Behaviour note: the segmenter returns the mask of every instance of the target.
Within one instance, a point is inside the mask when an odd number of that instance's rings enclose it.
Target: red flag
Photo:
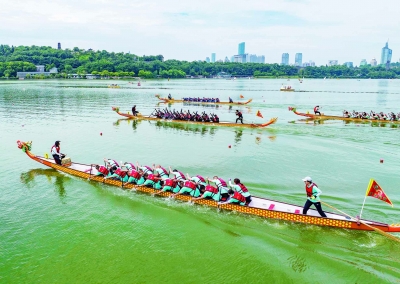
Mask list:
[[[263,118],[263,117],[260,111],[258,110],[256,114],[256,116]]]
[[[370,196],[381,200],[393,206],[392,202],[390,200],[386,195],[383,190],[379,185],[374,179],[370,179],[370,181],[367,189],[366,196]]]
[[[242,95],[240,95],[240,98],[244,98],[244,96]]]

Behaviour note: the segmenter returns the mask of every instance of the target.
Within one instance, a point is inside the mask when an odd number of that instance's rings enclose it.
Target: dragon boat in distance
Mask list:
[[[396,120],[392,121],[393,120],[370,119],[354,118],[350,117],[338,116],[332,116],[323,114],[319,115],[312,114],[308,113],[304,113],[298,112],[296,108],[294,107],[288,107],[288,110],[291,111],[297,115],[305,117],[311,120],[341,120],[345,121],[362,122],[366,122],[387,123],[391,123],[400,124],[400,120]]]
[[[229,203],[219,204],[211,199],[204,199],[193,201],[196,204],[222,209],[223,210],[239,212],[245,214],[257,216],[264,218],[282,220],[290,222],[303,223],[313,225],[349,229],[371,231],[377,229],[387,232],[400,232],[400,224],[392,225],[363,219],[359,220],[353,219],[348,216],[338,214],[325,211],[327,218],[322,218],[315,209],[310,209],[307,216],[302,214],[302,206],[298,205],[290,204],[270,199],[252,196],[252,200],[247,207]],[[126,190],[150,194],[158,193],[158,190],[141,185],[137,185],[130,183],[124,183],[120,180],[108,179],[104,180],[102,176],[96,176],[97,172],[93,164],[83,164],[70,161],[64,165],[57,165],[53,159],[34,155],[31,151],[32,142],[25,142],[17,141],[18,147],[31,159],[46,166],[65,173],[85,179],[89,179],[93,181],[119,187]],[[186,202],[191,200],[191,196],[185,195],[179,195],[174,198]],[[166,198],[171,196],[171,192],[162,192],[158,196]]]
[[[192,121],[182,120],[169,120],[162,118],[155,117],[149,116],[145,116],[141,114],[138,114],[135,116],[129,113],[122,113],[120,112],[118,107],[112,107],[112,110],[116,112],[118,114],[124,117],[131,119],[145,120],[158,121],[165,121],[177,123],[181,123],[199,125],[211,126],[232,127],[256,128],[263,128],[276,122],[278,118],[277,117],[273,118],[271,118],[268,122],[264,123],[257,124],[255,123],[246,123],[240,124],[242,123],[224,122],[217,122],[219,123],[213,122]]]
[[[249,104],[252,100],[252,99],[242,102],[221,102],[223,101],[217,102],[210,102],[192,101],[188,101],[176,99],[161,98],[159,94],[155,95],[159,100],[165,103],[185,103],[192,104],[190,103],[197,104],[213,104],[232,105],[244,105]]]

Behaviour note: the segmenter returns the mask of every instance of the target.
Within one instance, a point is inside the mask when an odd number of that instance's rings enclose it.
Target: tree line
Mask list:
[[[130,53],[87,50],[76,48],[70,49],[57,49],[45,46],[18,46],[0,45],[0,77],[12,78],[16,76],[16,72],[23,71],[36,71],[35,65],[44,65],[47,72],[54,67],[58,68],[59,74],[52,76],[64,77],[68,74],[93,74],[105,77],[129,77],[138,76],[144,78],[183,78],[187,76],[201,76],[208,77],[215,76],[220,72],[226,72],[234,76],[250,76],[270,78],[284,77],[325,78],[398,78],[400,74],[400,67],[398,63],[392,64],[389,70],[382,66],[373,66],[367,65],[359,67],[348,67],[344,65],[311,67],[298,68],[294,66],[274,64],[244,63],[224,62],[208,63],[204,61],[194,61],[164,60],[163,55],[147,56],[140,56]]]

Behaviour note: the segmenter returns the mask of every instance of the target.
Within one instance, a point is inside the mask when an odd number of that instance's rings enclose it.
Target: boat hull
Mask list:
[[[161,101],[165,103],[181,103],[196,104],[215,105],[215,104],[224,105],[244,105],[248,104],[253,100],[251,99],[250,99],[244,102],[232,102],[234,103],[226,102],[198,102],[190,101],[178,100],[174,99],[162,98],[158,95],[155,96]]]
[[[118,114],[124,117],[131,119],[145,120],[156,121],[166,121],[170,122],[181,123],[197,125],[213,126],[218,127],[234,127],[255,128],[263,128],[276,122],[278,118],[271,118],[268,122],[260,124],[250,124],[246,123],[242,124],[226,122],[221,122],[217,123],[209,122],[189,121],[183,120],[168,120],[160,118],[148,116],[139,115],[135,116],[131,114],[125,113],[121,113],[117,107],[112,107],[112,111],[113,110]]]
[[[249,215],[258,216],[263,218],[274,219],[292,222],[331,227],[349,229],[370,231],[374,230],[370,226],[386,232],[400,232],[400,225],[392,225],[366,220],[361,220],[369,225],[368,226],[350,219],[342,215],[326,212],[328,216],[333,216],[336,218],[324,218],[317,216],[306,215],[300,214],[300,210],[301,206],[290,204],[264,198],[254,197],[249,206],[243,206],[232,204],[218,204],[215,200],[204,199],[193,201],[196,204],[217,208],[229,211],[234,211]],[[140,192],[148,194],[159,193],[159,190],[147,187],[124,183],[118,180],[110,179],[104,180],[102,177],[93,175],[97,172],[93,165],[82,164],[73,162],[68,166],[63,166],[55,164],[53,159],[47,159],[43,157],[37,156],[30,152],[26,143],[18,141],[19,145],[28,156],[35,161],[54,169],[77,177],[122,188],[122,189]],[[177,195],[175,199],[188,202],[192,198],[187,195]],[[172,193],[168,192],[164,192],[157,195],[161,197],[170,197]],[[275,206],[285,210],[273,210]],[[316,214],[314,209],[310,209],[311,214]]]

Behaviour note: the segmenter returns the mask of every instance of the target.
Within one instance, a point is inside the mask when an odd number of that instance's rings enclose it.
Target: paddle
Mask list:
[[[386,237],[391,239],[397,242],[400,242],[400,239],[388,233],[387,233],[380,229],[374,227],[361,220],[351,216],[340,210],[330,205],[325,202],[319,201],[323,204],[335,210],[352,219],[365,225],[370,228]]]

